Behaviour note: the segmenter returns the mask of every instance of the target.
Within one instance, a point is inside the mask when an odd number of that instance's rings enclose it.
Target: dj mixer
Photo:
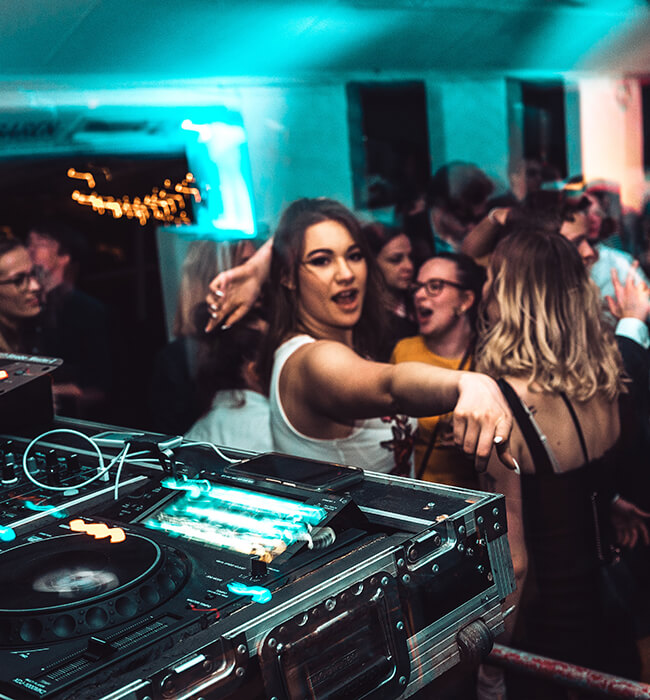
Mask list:
[[[503,496],[442,486],[273,453],[262,455],[139,431],[56,418],[45,408],[24,411],[26,404],[47,399],[40,389],[19,396],[29,382],[20,382],[11,401],[11,429],[0,433],[0,699],[157,700],[176,698],[343,699],[410,697],[462,663],[478,663],[503,627],[501,602],[514,587]],[[47,358],[0,358],[7,373],[27,368],[38,384],[49,372]]]

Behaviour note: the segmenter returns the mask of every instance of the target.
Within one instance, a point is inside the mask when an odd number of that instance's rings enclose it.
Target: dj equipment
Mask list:
[[[274,454],[262,455],[189,443],[179,439],[58,418],[0,435],[0,698],[61,700],[230,699],[348,699],[410,697],[465,659],[475,663],[491,649],[493,637],[503,629],[501,602],[514,588],[503,497]],[[83,438],[101,433],[98,444]]]
[[[7,430],[26,424],[44,423],[53,418],[53,408],[50,373],[62,364],[62,360],[11,353],[0,353],[0,429]]]

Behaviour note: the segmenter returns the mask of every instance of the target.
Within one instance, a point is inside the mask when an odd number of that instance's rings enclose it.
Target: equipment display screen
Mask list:
[[[311,544],[311,530],[322,522],[328,513],[323,508],[288,499],[212,483],[206,480],[178,480],[170,478],[162,481],[163,487],[180,492],[175,497],[143,520],[141,524],[148,528],[164,532],[168,535],[202,543],[213,547],[226,549],[269,562],[286,550],[288,546],[301,541]]]
[[[313,491],[338,491],[363,481],[363,471],[359,468],[306,459],[277,453],[266,453],[239,463],[228,465],[225,469],[225,473],[240,476],[267,479],[298,486]]]

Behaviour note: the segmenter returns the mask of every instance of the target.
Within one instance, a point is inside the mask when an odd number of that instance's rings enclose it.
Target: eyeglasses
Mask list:
[[[465,287],[458,283],[437,278],[432,278],[423,282],[417,282],[410,285],[409,292],[413,295],[422,288],[424,288],[427,294],[432,297],[438,296],[443,290],[446,284],[447,285],[454,287],[458,289],[465,289]]]
[[[30,280],[38,280],[40,276],[40,270],[36,268],[32,268],[29,272],[20,273],[10,278],[4,280],[0,280],[0,285],[5,285],[12,284],[19,289],[23,289],[27,287]]]

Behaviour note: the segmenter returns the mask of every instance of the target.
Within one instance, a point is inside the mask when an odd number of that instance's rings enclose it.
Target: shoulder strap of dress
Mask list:
[[[583,432],[575,410],[572,404],[564,392],[560,392],[560,395],[564,402],[569,412],[575,426],[581,446],[585,460],[585,464],[589,462],[587,447]]]
[[[420,464],[418,471],[416,475],[416,479],[421,479],[426,469],[431,454],[436,442],[441,425],[441,421],[438,421],[433,429],[426,449]],[[459,370],[467,369],[471,371],[474,360],[473,352],[474,348],[474,343],[472,340],[468,345],[461,359],[457,368]]]
[[[560,471],[556,457],[548,445],[548,440],[538,425],[530,411],[508,382],[500,377],[498,384],[511,409],[531,454],[535,470],[546,475]]]

